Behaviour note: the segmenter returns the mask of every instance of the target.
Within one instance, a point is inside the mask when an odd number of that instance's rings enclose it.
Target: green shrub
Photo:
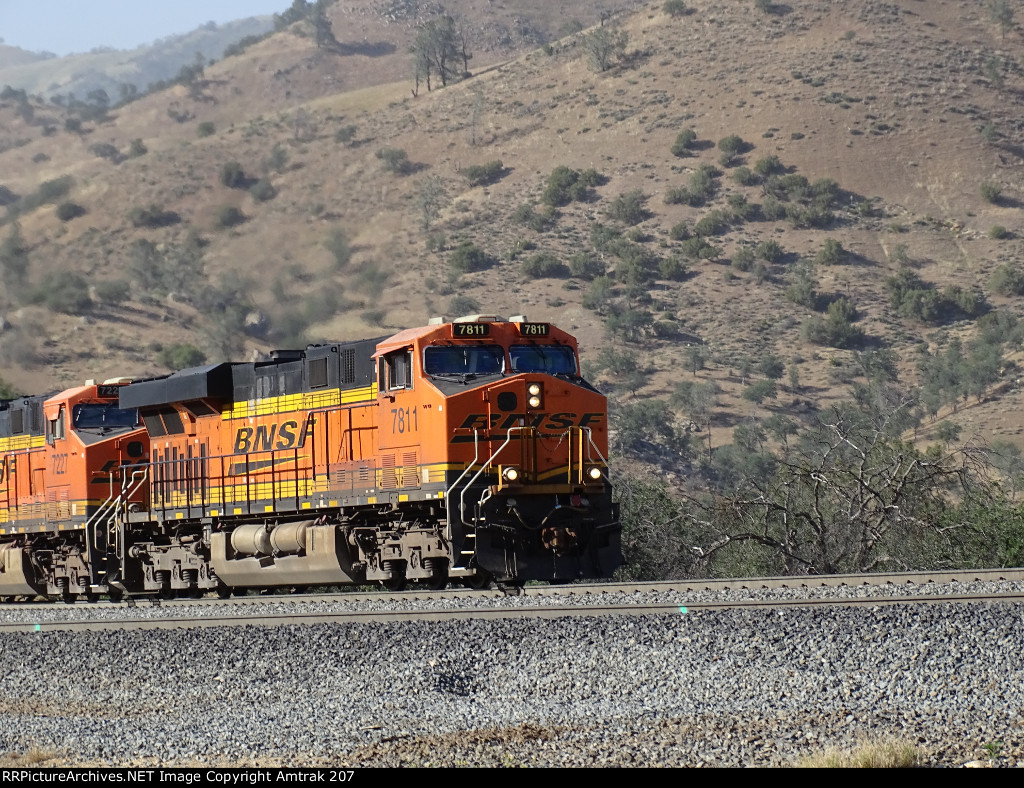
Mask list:
[[[666,205],[685,204],[691,204],[692,199],[688,189],[685,187],[670,188],[666,191],[663,200]]]
[[[354,139],[357,129],[355,125],[347,125],[336,130],[334,137],[335,142],[346,144],[350,142]]]
[[[822,247],[817,253],[816,260],[819,264],[826,265],[835,265],[843,262],[846,255],[846,251],[838,240],[831,238],[827,238]]]
[[[1024,273],[1016,266],[1005,264],[998,267],[993,273],[989,282],[989,286],[994,292],[1006,296],[1020,295],[1024,294]]]
[[[558,213],[552,206],[547,206],[544,211],[539,213],[528,203],[522,203],[514,210],[511,218],[513,222],[526,226],[540,233],[545,232],[553,227],[558,217]]]
[[[698,221],[693,228],[695,235],[702,237],[714,236],[722,234],[728,230],[730,223],[728,214],[719,209],[714,209]]]
[[[521,272],[529,278],[564,278],[570,275],[570,269],[561,262],[555,255],[548,253],[539,253],[525,260],[521,266]]]
[[[260,202],[268,201],[276,197],[277,191],[269,179],[264,178],[259,180],[249,188],[249,194],[256,200]]]
[[[63,272],[52,272],[43,277],[34,294],[32,300],[37,303],[43,303],[50,309],[54,311],[72,315],[82,315],[88,313],[94,305],[89,294],[89,283],[83,276],[74,272],[61,271]]]
[[[589,201],[593,195],[591,189],[605,180],[593,169],[581,172],[565,166],[557,166],[549,176],[541,199],[545,204],[555,207],[561,207],[575,201]]]
[[[225,205],[218,210],[215,220],[215,226],[219,228],[228,228],[236,226],[245,222],[247,217],[244,214],[237,206]]]
[[[727,196],[726,201],[735,220],[744,221],[749,220],[753,217],[756,207],[749,202],[744,194],[731,194]]]
[[[777,221],[786,218],[786,205],[773,196],[766,196],[761,205],[761,213],[764,218],[769,221]]]
[[[341,228],[332,228],[324,242],[324,247],[333,255],[335,266],[335,270],[342,270],[347,266],[351,258],[352,252],[351,246],[346,234]]]
[[[659,274],[662,279],[672,281],[684,281],[689,275],[689,270],[685,261],[680,256],[672,255],[662,259],[659,263]]]
[[[100,158],[108,159],[114,163],[119,163],[121,160],[121,155],[117,147],[112,144],[103,142],[98,142],[90,146],[90,151],[95,155]]]
[[[615,198],[609,206],[607,212],[608,216],[614,220],[630,226],[635,225],[643,221],[649,216],[645,207],[646,197],[641,191],[635,190],[630,192],[622,194]]]
[[[785,168],[778,156],[771,155],[758,160],[754,166],[754,172],[763,178],[771,175],[783,173]]]
[[[206,361],[206,354],[193,345],[186,343],[176,343],[165,347],[158,353],[158,359],[163,366],[175,370],[180,370],[201,365]]]
[[[570,257],[569,264],[569,268],[570,272],[574,277],[590,281],[602,276],[606,273],[606,267],[603,261],[593,254],[588,252],[577,252]]]
[[[680,132],[677,136],[671,148],[671,152],[674,156],[682,158],[692,156],[692,144],[696,141],[697,136],[694,130],[689,128]]]
[[[130,283],[125,279],[116,279],[112,280],[100,280],[94,283],[93,289],[97,300],[102,303],[107,304],[118,304],[127,300],[130,294]]]
[[[731,166],[735,161],[737,157],[744,153],[752,147],[737,135],[730,135],[721,139],[718,143],[718,147],[721,152],[719,162],[724,166]]]
[[[784,249],[778,242],[773,239],[769,239],[758,244],[754,251],[756,257],[770,263],[776,263],[784,256]]]
[[[981,195],[985,201],[994,204],[998,203],[1001,195],[1002,189],[1001,185],[997,181],[988,180],[981,183],[980,188]]]
[[[734,253],[730,263],[732,267],[741,272],[748,272],[753,268],[755,261],[755,251],[749,246],[740,246]]]
[[[674,225],[669,232],[669,237],[675,241],[682,241],[691,237],[691,231],[687,222],[683,221]]]
[[[229,188],[243,188],[246,184],[247,179],[242,165],[236,161],[232,161],[224,164],[221,169],[220,174],[220,182],[225,186]]]
[[[472,298],[472,297],[460,294],[453,297],[449,303],[448,310],[448,314],[455,316],[460,316],[478,313],[480,307],[477,301]]]
[[[999,225],[995,225],[990,228],[988,235],[990,239],[1001,240],[1007,238],[1010,234],[1006,227]]]
[[[128,154],[129,158],[137,158],[145,155],[148,151],[148,149],[141,138],[134,138],[130,144]]]
[[[65,222],[72,220],[81,216],[85,215],[86,211],[81,205],[71,201],[65,201],[60,203],[56,207],[56,216],[60,221]]]
[[[757,184],[760,180],[759,176],[752,172],[751,169],[745,166],[740,166],[735,169],[733,173],[733,180],[738,184],[742,186],[751,186]]]
[[[462,241],[449,257],[449,263],[453,270],[460,273],[470,273],[487,269],[492,265],[493,261],[489,255],[470,241]]]
[[[502,160],[495,160],[485,164],[479,165],[471,165],[465,169],[464,174],[470,186],[476,186],[487,185],[493,183],[499,179],[504,171]]]
[[[176,212],[164,210],[156,204],[152,204],[148,207],[136,206],[129,211],[128,218],[133,226],[154,228],[174,225],[180,221],[180,217]]]
[[[683,0],[665,0],[663,7],[663,12],[672,17],[679,17],[687,14],[687,9]]]
[[[412,165],[405,150],[393,148],[384,148],[376,152],[376,157],[382,162],[385,169],[389,172],[399,175],[405,175],[413,171]]]
[[[689,258],[705,260],[716,259],[721,253],[721,249],[712,245],[703,236],[696,236],[680,243],[680,253]]]
[[[203,121],[198,124],[197,129],[197,136],[200,138],[211,136],[215,133],[215,124],[211,121]]]

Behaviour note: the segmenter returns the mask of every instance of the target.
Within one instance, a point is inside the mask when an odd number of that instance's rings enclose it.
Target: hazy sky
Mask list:
[[[46,51],[61,55],[77,52],[87,52],[96,47],[107,46],[119,49],[131,49],[169,35],[188,32],[209,21],[221,23],[245,17],[284,12],[291,4],[291,0],[0,0],[0,36],[6,44],[34,52]]]

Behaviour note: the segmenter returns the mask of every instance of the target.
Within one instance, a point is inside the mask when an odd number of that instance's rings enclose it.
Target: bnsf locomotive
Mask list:
[[[277,351],[266,361],[213,364],[150,380],[92,382],[50,397],[28,397],[0,403],[0,597],[59,595],[70,601],[80,595],[243,593],[248,589],[377,583],[396,590],[410,581],[436,588],[450,583],[519,585],[529,580],[565,581],[609,576],[622,561],[618,515],[607,476],[607,400],[580,376],[576,340],[551,324],[475,315],[400,332],[392,337]]]

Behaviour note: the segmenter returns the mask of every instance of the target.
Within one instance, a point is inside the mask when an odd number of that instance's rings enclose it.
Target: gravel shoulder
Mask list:
[[[1024,678],[1019,645],[1024,604],[988,603],[813,609],[707,611],[667,616],[290,626],[156,631],[6,634],[0,638],[0,749],[9,761],[33,752],[56,754],[48,763],[109,765],[566,766],[783,766],[831,747],[849,748],[868,739],[899,739],[913,742],[931,765],[955,766],[997,755],[992,765],[1024,765]]]

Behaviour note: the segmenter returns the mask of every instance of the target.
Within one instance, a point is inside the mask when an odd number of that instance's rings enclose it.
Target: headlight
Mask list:
[[[596,481],[600,480],[603,475],[602,469],[597,466],[591,466],[587,471],[587,475],[591,480]]]
[[[511,466],[503,469],[502,476],[506,482],[513,483],[517,482],[520,476],[520,472],[518,468]]]
[[[528,400],[528,405],[532,408],[539,408],[541,404],[541,399],[537,396],[530,396]]]
[[[541,386],[537,383],[533,383],[528,386],[528,394],[535,396],[539,396],[541,392]]]

